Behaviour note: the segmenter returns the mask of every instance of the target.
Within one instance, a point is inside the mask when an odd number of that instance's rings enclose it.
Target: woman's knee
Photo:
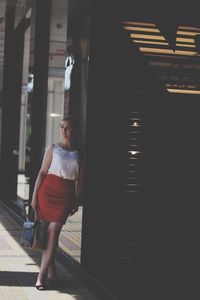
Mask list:
[[[59,235],[60,232],[62,228],[62,224],[57,223],[55,222],[51,222],[49,225],[48,232],[49,230],[49,234],[56,235],[56,236]]]

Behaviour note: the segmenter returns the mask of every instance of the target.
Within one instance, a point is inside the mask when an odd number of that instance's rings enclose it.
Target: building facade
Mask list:
[[[171,12],[166,5],[165,15],[162,8],[150,6],[144,10],[143,1],[137,1],[137,7],[130,1],[108,2],[86,1],[43,0],[23,1],[1,0],[2,13],[1,18],[1,56],[0,75],[1,79],[0,126],[1,131],[0,184],[1,200],[20,216],[25,204],[30,202],[34,184],[42,159],[45,147],[58,140],[58,125],[63,116],[70,114],[74,117],[78,125],[80,146],[85,154],[86,166],[84,177],[84,193],[81,205],[83,209],[81,252],[80,266],[121,300],[144,299],[147,290],[156,297],[170,293],[171,287],[166,291],[168,279],[173,277],[174,258],[170,253],[171,242],[178,247],[175,239],[177,212],[180,205],[184,206],[185,201],[195,201],[197,194],[197,180],[194,175],[198,154],[195,137],[198,132],[198,114],[197,105],[200,92],[199,81],[199,43],[200,25],[194,9],[173,12],[170,23],[166,15]],[[187,154],[193,154],[190,160],[186,159]],[[25,190],[21,193],[20,187],[23,183]],[[184,210],[186,219],[189,214]]]

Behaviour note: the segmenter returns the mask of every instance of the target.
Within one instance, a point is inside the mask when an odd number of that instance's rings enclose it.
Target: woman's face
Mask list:
[[[74,126],[73,125],[70,121],[66,120],[65,121],[61,121],[60,126],[60,134],[61,138],[68,139],[68,140],[72,138],[74,134],[75,130]]]

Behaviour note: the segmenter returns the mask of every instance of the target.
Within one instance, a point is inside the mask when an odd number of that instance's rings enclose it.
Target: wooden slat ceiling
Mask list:
[[[123,21],[123,27],[129,32],[131,40],[138,45],[139,49],[148,60],[149,64],[152,69],[163,82],[168,92],[172,93],[195,94],[200,94],[200,79],[199,75],[200,67],[200,54],[196,45],[195,39],[200,37],[200,27],[194,26],[186,26],[180,25],[177,30],[175,47],[173,50],[166,38],[165,38],[156,24],[148,22],[141,22]]]

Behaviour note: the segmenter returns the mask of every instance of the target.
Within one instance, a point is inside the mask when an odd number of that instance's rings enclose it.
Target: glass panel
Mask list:
[[[62,118],[69,114],[73,116],[78,125],[80,149],[84,151],[87,105],[87,89],[88,75],[89,53],[89,35],[90,21],[88,17],[83,19],[83,24],[78,24],[80,27],[80,36],[74,36],[72,25],[65,23],[66,15],[61,14],[58,7],[54,7],[54,16],[51,22],[50,53],[49,66],[48,91],[47,115],[46,138],[46,146],[52,143],[56,143],[60,141],[59,130],[59,124]],[[80,262],[81,256],[81,244],[82,222],[82,206],[80,206],[78,212],[67,219],[66,223],[63,227],[59,240],[59,245],[61,249],[77,261]],[[71,31],[67,29],[71,27]],[[65,10],[62,7],[62,12]],[[60,33],[58,36],[58,29]],[[73,23],[73,26],[77,25]]]
[[[81,32],[79,38],[73,38],[73,35],[68,34],[67,53],[68,55],[66,59],[65,66],[65,93],[64,110],[64,114],[66,114],[70,111],[73,115],[79,125],[78,127],[80,147],[84,154],[85,148],[85,134],[86,126],[87,104],[88,80],[89,52],[90,39],[89,38],[89,32],[87,31],[87,35],[86,34],[85,26],[87,23],[87,30],[89,29],[90,20],[83,20],[83,24],[82,28],[85,33]],[[60,238],[59,243],[60,248],[68,254],[74,259],[79,262],[81,262],[81,249],[82,227],[82,219],[83,205],[80,205],[77,213],[72,216],[68,218],[66,223],[63,227]]]
[[[27,202],[29,198],[29,190],[30,168],[30,135],[31,131],[30,122],[30,102],[31,96],[29,97],[33,89],[28,88],[28,82],[30,81],[29,66],[29,61],[30,39],[30,27],[25,31],[24,46],[23,66],[22,83],[21,108],[20,121],[20,126],[19,149],[18,173],[17,196],[17,200],[20,206],[23,207],[24,202]]]

